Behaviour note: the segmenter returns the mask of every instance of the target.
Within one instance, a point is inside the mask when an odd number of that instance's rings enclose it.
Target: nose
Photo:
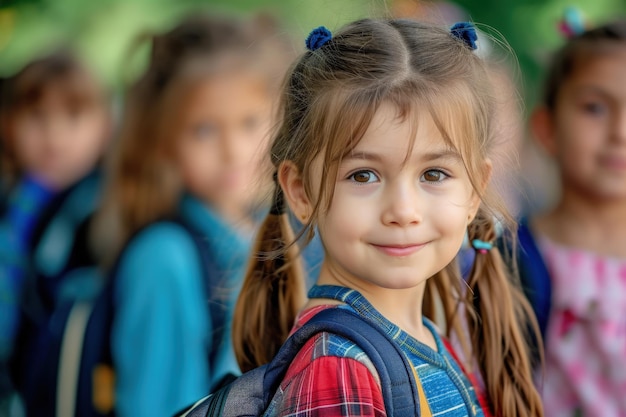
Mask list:
[[[382,212],[382,223],[389,226],[397,226],[404,227],[421,223],[423,219],[420,207],[419,189],[409,182],[403,183],[389,184],[388,191],[384,195],[384,208]]]
[[[63,147],[67,141],[67,132],[70,130],[66,121],[59,117],[50,117],[50,116],[42,120],[42,141],[44,144],[47,153],[53,155],[63,151]]]
[[[222,157],[224,161],[231,164],[241,158],[241,144],[242,140],[241,135],[231,129],[227,129],[223,134],[221,151]]]

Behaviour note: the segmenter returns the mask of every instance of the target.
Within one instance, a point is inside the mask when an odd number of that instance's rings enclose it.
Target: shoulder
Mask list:
[[[173,222],[157,222],[145,228],[132,237],[120,255],[117,273],[125,276],[148,275],[152,277],[167,276],[178,276],[192,274],[200,274],[201,269],[200,255],[191,235],[184,227]]]
[[[353,342],[342,336],[327,332],[322,332],[317,334],[305,343],[296,356],[286,375],[286,379],[301,372],[313,363],[317,366],[324,364],[333,364],[338,366],[350,363],[359,364],[358,368],[372,375],[378,383],[379,379],[378,374],[374,365],[363,349]],[[302,312],[293,328],[297,329],[302,326],[317,313],[328,308],[337,308],[333,305],[319,305]]]
[[[165,221],[160,221],[145,228],[131,238],[122,253],[122,259],[137,254],[149,253],[153,256],[159,254],[167,255],[166,258],[174,257],[183,253],[185,253],[194,248],[194,244],[193,239],[189,232],[182,226],[173,222]],[[154,258],[155,261],[164,260]]]
[[[131,314],[151,315],[153,321],[162,314],[170,315],[170,320],[183,314],[186,322],[178,325],[189,325],[190,315],[196,315],[199,320],[198,311],[204,311],[206,290],[204,286],[204,274],[200,255],[190,235],[182,226],[172,223],[158,222],[146,228],[133,237],[120,256],[118,263],[112,272],[115,284],[114,292],[119,311],[127,311]],[[139,308],[144,311],[136,313]]]
[[[323,332],[310,339],[295,357],[270,405],[267,415],[274,416],[300,415],[319,416],[343,416],[347,408],[351,410],[349,415],[367,416],[386,416],[381,386],[377,373],[369,359],[358,346],[340,336]]]

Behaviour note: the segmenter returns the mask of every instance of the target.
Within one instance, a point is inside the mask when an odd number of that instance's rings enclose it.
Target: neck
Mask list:
[[[605,199],[594,199],[572,192],[564,192],[562,198],[554,209],[545,215],[538,218],[535,224],[538,230],[557,243],[588,250],[609,256],[626,257],[626,199],[609,200]]]
[[[235,205],[229,206],[216,206],[214,205],[216,212],[229,224],[243,235],[247,235],[254,232],[256,225],[250,213],[242,208]]]
[[[436,344],[433,336],[428,328],[423,324],[422,305],[426,281],[413,288],[394,289],[381,287],[368,282],[354,279],[345,279],[329,273],[326,263],[323,263],[318,281],[318,285],[337,285],[354,289],[363,295],[372,305],[378,311],[388,320],[416,339],[436,350]]]

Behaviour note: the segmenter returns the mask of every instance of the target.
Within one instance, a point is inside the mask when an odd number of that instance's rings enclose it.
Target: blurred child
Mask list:
[[[11,351],[18,325],[19,302],[26,277],[32,278],[43,273],[50,276],[59,271],[67,260],[67,247],[72,245],[73,231],[63,227],[49,231],[55,220],[69,216],[76,221],[82,220],[78,214],[63,212],[63,208],[74,191],[87,181],[90,191],[81,197],[81,212],[94,207],[96,188],[93,184],[93,173],[102,154],[109,131],[109,113],[107,97],[102,86],[88,67],[70,52],[62,51],[35,60],[5,82],[3,86],[1,122],[2,152],[2,188],[7,191],[0,229],[0,360],[5,361]],[[39,246],[43,238],[47,238],[45,246]]]
[[[274,22],[264,17],[247,20],[213,17],[201,13],[183,21],[170,31],[154,37],[147,71],[129,91],[120,137],[111,156],[111,175],[102,209],[94,229],[94,243],[100,248],[105,266],[113,267],[115,310],[111,339],[115,378],[115,412],[122,416],[168,416],[219,384],[227,375],[240,373],[232,351],[230,325],[231,313],[241,282],[252,236],[264,207],[261,197],[271,181],[265,152],[272,118],[272,104],[288,60],[289,46],[277,31]],[[210,253],[199,253],[188,230],[169,220],[180,219],[200,235]],[[203,257],[211,259],[211,270],[207,270]]]
[[[543,105],[532,114],[532,127],[536,137],[558,165],[561,189],[560,198],[550,210],[531,219],[520,232],[524,253],[534,256],[535,264],[523,258],[520,267],[545,264],[548,273],[542,281],[537,271],[525,277],[530,297],[545,332],[545,371],[540,382],[547,416],[626,416],[626,280],[626,82],[626,19],[586,31],[570,31],[574,35],[556,54],[549,69]]]
[[[493,139],[494,92],[490,89],[488,66],[473,50],[477,48],[475,28],[466,22],[449,29],[409,20],[363,20],[349,24],[334,36],[324,27],[313,30],[307,41],[308,51],[300,57],[285,83],[281,123],[269,152],[278,180],[272,209],[263,224],[256,248],[259,253],[278,255],[253,258],[237,305],[233,337],[240,364],[245,370],[269,361],[288,334],[296,317],[296,329],[322,309],[345,308],[382,328],[405,353],[415,372],[420,398],[420,416],[543,416],[539,395],[534,388],[524,332],[531,311],[520,290],[510,281],[498,249],[491,244],[495,238],[494,213],[506,217],[506,208],[488,186],[491,168],[487,153]],[[360,347],[336,334],[319,333],[306,343],[291,365],[265,416],[386,416],[380,383],[371,361]],[[283,198],[297,218],[318,231],[326,252],[320,275],[305,304],[303,285]],[[463,340],[467,360],[460,362],[433,322],[436,306],[443,309],[447,337],[455,330]],[[466,232],[477,254],[465,285],[455,260]],[[472,382],[478,372],[486,383],[486,399]],[[472,314],[458,315],[461,305]],[[469,338],[459,329],[468,328]]]

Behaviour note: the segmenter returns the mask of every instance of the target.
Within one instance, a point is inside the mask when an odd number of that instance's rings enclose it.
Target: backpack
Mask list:
[[[101,179],[98,172],[94,172],[52,200],[41,215],[34,229],[29,251],[30,255],[29,268],[26,275],[20,303],[20,321],[12,354],[9,359],[8,368],[12,383],[26,404],[47,404],[53,396],[51,387],[56,385],[55,373],[48,368],[49,359],[57,354],[51,337],[57,329],[59,322],[55,305],[64,285],[66,273],[83,265],[94,263],[88,252],[82,249],[87,247],[87,226],[99,200]],[[51,408],[41,405],[32,415],[46,415]]]
[[[225,417],[244,416],[249,417],[262,415],[269,405],[294,358],[307,341],[319,332],[329,332],[346,338],[357,344],[373,362],[379,375],[387,415],[396,417],[423,416],[431,415],[428,406],[420,411],[420,402],[427,404],[423,390],[413,368],[399,346],[395,343],[380,329],[355,313],[343,308],[329,308],[319,312],[288,338],[271,362],[247,372],[225,386],[177,414],[176,417],[204,417],[221,416]]]
[[[29,326],[22,332],[22,342],[29,341],[21,350],[21,360],[13,366],[17,381],[16,385],[25,402],[27,416],[91,417],[114,416],[114,371],[111,349],[110,335],[115,313],[114,296],[117,266],[108,274],[106,283],[98,267],[93,263],[85,264],[67,272],[61,279],[65,281],[78,281],[84,288],[93,285],[93,289],[80,296],[60,297],[48,314],[40,316],[36,327]],[[181,226],[191,237],[200,254],[207,298],[210,293],[208,282],[216,268],[207,240],[187,222],[179,217],[163,220]],[[99,288],[95,283],[101,283]]]
[[[545,337],[546,331],[551,305],[551,297],[552,293],[551,280],[548,269],[538,248],[526,220],[522,220],[518,229],[518,237],[519,245],[517,254],[516,254],[522,288],[534,311],[543,337]]]

